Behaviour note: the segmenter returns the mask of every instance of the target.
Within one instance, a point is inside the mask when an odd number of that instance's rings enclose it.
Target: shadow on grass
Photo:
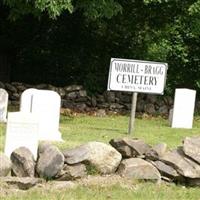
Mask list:
[[[125,133],[123,129],[123,131],[119,129],[107,128],[93,127],[86,127],[89,131],[89,129],[92,130],[103,131],[114,132],[118,133],[122,135],[128,135],[128,134],[126,131]]]

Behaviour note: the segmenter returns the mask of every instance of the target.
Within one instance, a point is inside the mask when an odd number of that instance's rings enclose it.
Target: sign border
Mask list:
[[[165,63],[153,61],[139,60],[129,59],[115,58],[111,58],[110,62],[109,73],[108,79],[107,90],[110,91],[114,91],[129,92],[145,93],[148,94],[158,94],[163,95],[164,93],[164,89],[166,85],[167,76],[168,64],[169,63]],[[110,88],[111,76],[112,66],[112,62],[114,62],[115,61],[124,61],[131,62],[133,61],[141,63],[145,63],[160,64],[165,65],[165,73],[163,89],[162,93],[149,92],[137,91],[138,90],[132,91],[117,90],[113,90]]]

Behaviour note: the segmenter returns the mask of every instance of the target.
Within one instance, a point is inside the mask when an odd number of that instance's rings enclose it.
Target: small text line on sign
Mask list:
[[[108,84],[108,90],[119,91],[135,92],[142,93],[163,94],[165,84],[166,80],[166,76],[168,67],[167,63],[154,62],[150,61],[142,61],[125,59],[115,58],[111,58],[109,75]]]

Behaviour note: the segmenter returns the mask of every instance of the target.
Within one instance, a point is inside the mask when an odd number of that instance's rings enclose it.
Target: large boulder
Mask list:
[[[61,172],[57,175],[56,179],[60,181],[66,181],[78,179],[83,177],[87,175],[87,170],[85,165],[81,163],[77,163],[79,164],[69,165],[65,164]]]
[[[122,161],[118,169],[118,172],[121,176],[129,178],[138,179],[149,180],[156,181],[161,179],[161,176],[159,172],[153,165],[146,161],[140,158],[129,158],[131,159],[126,159]]]
[[[164,143],[160,143],[154,146],[145,153],[146,158],[147,158],[154,161],[157,160],[165,154],[167,149],[167,145]]]
[[[11,157],[12,165],[12,172],[15,176],[22,177],[34,177],[35,173],[35,164],[34,157],[30,150],[28,148],[24,147],[20,147],[16,149],[12,152],[10,159]]]
[[[172,181],[177,180],[181,180],[182,178],[182,177],[174,168],[169,165],[168,165],[161,161],[157,161],[153,162],[153,165],[156,167],[163,177],[167,177],[168,179]]]
[[[1,153],[0,154],[0,177],[7,176],[11,170],[11,162],[10,160],[5,154]]]
[[[200,165],[198,164],[194,161],[185,156],[185,155],[181,147],[180,148],[170,151],[165,154],[164,155],[160,160],[167,164],[171,166],[175,169],[177,170],[177,172],[185,177],[192,178],[200,178]]]
[[[112,139],[109,143],[122,154],[123,158],[128,158],[140,156],[144,155],[147,151],[149,151],[151,147],[147,144],[143,142],[143,141],[139,139],[123,138],[121,139]]]
[[[187,137],[184,139],[183,146],[183,150],[185,154],[200,164],[200,136],[197,136],[193,137]]]
[[[58,148],[52,145],[46,144],[40,146],[38,152],[39,152],[39,156],[36,169],[39,176],[47,179],[51,179],[55,177],[63,168],[64,164],[64,157],[63,155]]]
[[[90,142],[86,144],[85,144],[73,149],[63,151],[64,157],[65,155],[65,162],[68,164],[76,164],[82,162],[87,162],[91,165],[95,167],[100,173],[105,174],[109,174],[115,172],[121,160],[121,154],[112,147],[109,145],[99,142]]]

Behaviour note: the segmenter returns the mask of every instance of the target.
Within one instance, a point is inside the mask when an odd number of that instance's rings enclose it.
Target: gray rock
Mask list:
[[[136,111],[139,112],[143,112],[144,110],[145,101],[143,100],[141,100],[137,102]]]
[[[16,187],[22,190],[27,190],[37,185],[38,184],[44,183],[43,182],[43,180],[38,178],[30,177],[14,177],[8,176],[10,177],[2,177],[0,178],[0,182],[4,182],[8,184],[9,185],[15,186]]]
[[[106,144],[99,142],[90,142],[88,143],[80,146],[70,150],[65,150],[63,153],[65,157],[65,162],[68,164],[74,164],[82,162],[89,162],[89,164],[93,165],[100,173],[105,174],[109,174],[115,172],[121,160],[121,154],[112,147]]]
[[[157,161],[153,162],[154,166],[158,169],[162,176],[167,177],[173,181],[176,180],[181,180],[182,178],[183,177],[179,174],[178,173],[174,168],[168,165],[161,161]]]
[[[119,167],[117,172],[122,176],[124,177],[137,179],[150,180],[160,180],[161,178],[161,176],[159,172],[153,165],[146,161],[140,158],[129,158],[131,159],[126,159],[122,161]]]
[[[58,148],[52,145],[47,145],[40,149],[39,158],[37,164],[36,170],[40,177],[45,177],[43,178],[49,179],[53,178],[63,169],[64,163],[64,157],[62,153],[60,152]]]
[[[15,176],[22,177],[34,177],[35,173],[35,163],[33,155],[30,150],[25,147],[20,147],[13,151],[11,155],[12,167],[12,172]]]
[[[167,96],[163,98],[164,103],[169,106],[172,106],[173,104],[173,98],[169,96]]]
[[[191,158],[196,161],[200,164],[200,136],[196,136],[192,137],[187,137],[184,139],[183,146],[183,150],[185,154]]]
[[[97,95],[96,98],[98,104],[105,103],[105,99],[103,95]]]
[[[5,87],[7,91],[8,89],[8,91],[13,93],[17,93],[17,89],[12,85],[8,83],[5,83]]]
[[[15,87],[18,89],[16,90],[20,90],[18,91],[22,92],[26,90],[26,87],[23,85],[19,85]]]
[[[154,161],[157,160],[165,154],[167,149],[167,145],[165,143],[162,143],[158,144],[154,146],[145,153],[145,156],[149,159]]]
[[[5,87],[4,83],[0,81],[0,88],[4,89]]]
[[[78,96],[77,92],[71,92],[67,94],[66,93],[66,98],[69,99],[76,99]]]
[[[66,86],[64,87],[65,91],[69,92],[78,91],[83,89],[83,86],[79,85],[69,85],[71,86]]]
[[[49,141],[45,142],[40,142],[39,146],[38,147],[38,156],[39,158],[41,154],[44,153],[45,150],[53,146],[51,143],[52,142],[47,142]]]
[[[78,93],[78,97],[87,97],[87,93],[86,90],[80,90]]]
[[[105,93],[104,91],[104,96],[106,101],[109,103],[115,103],[115,93],[114,92],[106,91]]]
[[[123,106],[125,105],[123,105],[116,103],[111,103],[109,107],[110,110],[119,110],[125,107]]]
[[[66,93],[64,89],[62,88],[58,88],[58,92],[62,99],[65,95],[66,95]]]
[[[85,103],[77,103],[76,102],[75,107],[78,111],[83,112],[86,110],[87,106]]]
[[[84,164],[80,163],[72,165],[69,165],[65,164],[63,169],[62,170],[56,177],[57,180],[60,181],[65,181],[78,179],[83,177],[87,175],[87,173],[86,166]]]
[[[144,110],[147,114],[151,114],[151,115],[155,114],[156,111],[155,108],[154,104],[148,103],[150,104],[145,104],[144,106]]]
[[[47,89],[48,87],[48,85],[46,84],[41,83],[41,84],[36,85],[35,88],[38,89]]]
[[[91,98],[91,105],[94,107],[96,107],[97,103],[97,100],[95,96],[93,95]]]
[[[159,114],[163,115],[167,115],[169,111],[168,112],[168,107],[165,105],[161,105],[163,106],[160,106],[158,110]]]
[[[105,109],[98,109],[96,112],[96,116],[99,117],[105,117],[106,116],[106,112]]]
[[[189,178],[187,178],[186,181],[187,185],[194,187],[196,186],[200,186],[200,178],[193,179]]]
[[[0,177],[7,176],[11,170],[11,162],[10,160],[5,154],[1,153],[0,154]]]
[[[146,97],[147,102],[151,104],[153,104],[157,102],[157,96],[156,95],[148,94]]]
[[[173,108],[169,110],[168,121],[169,121],[169,125],[172,126],[173,114]]]
[[[11,100],[19,100],[20,98],[20,97],[19,93],[13,93],[10,97]]]
[[[185,156],[182,150],[182,148],[178,148],[178,149],[173,150],[166,153],[160,160],[176,169],[178,173],[186,177],[191,178],[200,178],[200,165],[199,165],[195,162]]]
[[[121,153],[124,158],[127,158],[141,156],[145,154],[149,149],[150,151],[150,146],[145,143],[141,140],[137,139],[124,138],[120,139],[112,139],[109,143]]]

